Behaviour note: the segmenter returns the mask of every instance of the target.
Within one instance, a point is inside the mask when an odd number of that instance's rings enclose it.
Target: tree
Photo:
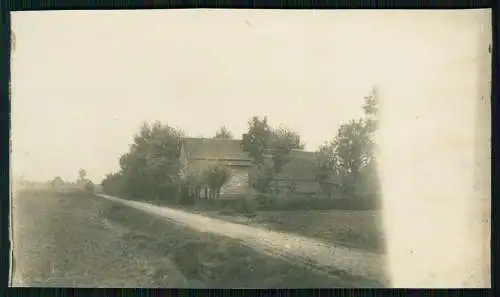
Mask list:
[[[300,136],[295,132],[292,131],[282,126],[272,130],[272,133],[270,143],[270,149],[272,157],[273,163],[273,169],[275,173],[280,173],[283,168],[290,160],[290,154],[293,149],[303,149],[304,145],[301,141]]]
[[[366,128],[368,133],[374,133],[378,127],[379,102],[378,88],[376,86],[372,88],[371,92],[368,96],[364,97],[364,101],[363,110],[365,114],[365,122]]]
[[[268,123],[267,117],[260,119],[255,116],[250,120],[248,122],[249,128],[247,133],[243,134],[242,139],[242,147],[252,158],[254,164],[252,170],[250,171],[249,178],[250,185],[260,193],[266,193],[269,189],[269,185],[274,175],[272,171],[274,165],[265,158],[266,152],[268,150],[272,135],[272,130]]]
[[[82,169],[80,169],[79,172],[79,176],[81,180],[84,180],[87,173],[86,170]]]
[[[200,196],[200,192],[203,186],[206,186],[202,174],[198,172],[191,172],[186,176],[184,185],[186,186],[189,192],[190,193],[186,193],[190,196],[193,196],[193,198],[199,198]]]
[[[372,158],[372,159],[368,165],[364,167],[361,171],[361,187],[362,191],[358,194],[364,197],[380,197],[381,191],[379,177],[377,167],[377,162],[376,158]]]
[[[210,190],[210,198],[220,197],[220,191],[223,185],[229,181],[231,177],[231,172],[228,167],[218,163],[211,165],[205,170],[204,175],[207,184]]]
[[[266,159],[260,164],[255,164],[251,169],[249,173],[249,183],[258,193],[263,194],[269,193],[271,188],[271,184],[275,176],[275,172],[274,172],[272,160]]]
[[[261,164],[263,163],[266,150],[268,148],[272,135],[272,130],[268,123],[267,116],[262,119],[262,120],[255,116],[248,122],[249,128],[247,133],[243,134],[242,139],[242,148],[252,157],[254,164]]]
[[[224,126],[220,127],[218,131],[217,131],[215,136],[214,139],[225,140],[233,139],[232,133]]]
[[[369,96],[365,97],[364,112],[365,110],[365,131],[368,139],[365,151],[368,156],[369,154],[367,165],[363,168],[361,173],[363,182],[363,195],[367,194],[379,197],[380,193],[380,183],[377,168],[377,161],[375,155],[375,141],[374,137],[379,125],[379,94],[377,86],[374,86]]]
[[[243,134],[242,141],[242,146],[243,150],[247,151],[253,159],[254,164],[253,169],[250,173],[250,183],[259,193],[266,193],[269,191],[271,182],[277,174],[279,174],[290,160],[290,154],[293,149],[303,149],[304,146],[298,134],[282,126],[275,128],[270,127],[266,116],[262,120],[257,117],[253,117],[248,123],[250,128],[247,133]]]
[[[52,187],[53,189],[64,184],[64,182],[62,178],[58,176],[54,178],[52,182]]]
[[[125,180],[123,174],[119,173],[114,173],[106,175],[106,176],[101,183],[102,188],[103,192],[109,195],[121,196],[123,195],[127,196],[127,193],[125,191],[126,187],[125,186]]]
[[[365,114],[366,117],[377,117],[379,108],[378,103],[379,98],[378,97],[378,87],[374,86],[371,91],[370,94],[364,97],[364,101],[363,110]]]
[[[126,192],[131,196],[140,197],[148,196],[156,199],[165,196],[171,199],[176,199],[178,192],[180,183],[180,179],[178,174],[181,166],[179,160],[181,144],[183,133],[179,130],[156,121],[151,127],[146,123],[143,124],[139,132],[134,138],[134,142],[131,146],[129,152],[123,155],[120,160],[121,173],[125,181]]]
[[[369,147],[369,139],[366,133],[364,124],[362,120],[352,120],[343,125],[339,128],[338,134],[334,141],[335,152],[337,157],[337,163],[343,188],[348,192],[355,194],[355,187],[360,177],[360,170],[370,162],[371,153]]]
[[[361,119],[354,119],[343,125],[339,128],[338,133],[332,144],[333,145],[336,158],[336,165],[341,181],[342,187],[345,192],[349,192],[355,195],[359,195],[366,192],[365,186],[367,178],[366,174],[371,171],[366,168],[373,170],[374,166],[369,167],[374,161],[374,134],[378,125],[378,105],[377,90],[375,86],[370,95],[365,97],[365,102],[363,106],[365,117]]]
[[[321,192],[330,198],[332,194],[332,182],[338,180],[339,173],[337,163],[338,163],[336,154],[335,143],[331,142],[320,146],[319,150],[315,154],[315,176],[321,188]]]
[[[88,180],[90,181],[87,181],[84,187],[84,190],[89,193],[94,193],[95,191],[95,186],[92,182],[92,181]]]

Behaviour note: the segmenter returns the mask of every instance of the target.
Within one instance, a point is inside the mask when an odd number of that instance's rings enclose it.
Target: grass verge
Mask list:
[[[155,205],[171,207],[205,215],[236,223],[263,227],[272,230],[290,233],[321,240],[332,244],[364,250],[377,253],[385,253],[385,241],[382,218],[382,212],[378,210],[279,210],[275,211],[267,210],[256,210],[254,206],[247,201],[202,201],[192,206],[184,206],[167,204],[161,200],[155,201],[144,201]]]
[[[249,224],[260,225],[273,230],[293,233],[304,236],[319,239],[334,244],[351,247],[378,253],[383,253],[385,250],[385,244],[381,213],[382,212],[369,210],[363,211],[348,211],[334,210],[322,211],[313,210],[309,211],[260,211],[255,218],[248,220]]]

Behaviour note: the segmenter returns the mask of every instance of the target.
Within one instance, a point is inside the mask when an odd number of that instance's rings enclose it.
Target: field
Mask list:
[[[13,286],[63,287],[153,287],[166,285],[177,287],[189,286],[192,282],[183,276],[172,260],[150,249],[139,248],[140,241],[131,241],[127,238],[132,230],[121,227],[120,223],[107,219],[105,211],[109,206],[108,202],[85,194],[73,191],[54,192],[49,189],[19,190],[12,200],[13,210],[14,277]]]
[[[65,193],[24,191],[17,199],[17,220],[14,226],[17,230],[16,242],[17,268],[25,267],[23,278],[31,281],[31,285],[38,285],[81,286],[184,287],[219,288],[338,287],[349,287],[349,283],[278,258],[265,255],[243,245],[236,239],[198,232],[135,209],[83,193]],[[30,250],[37,243],[38,249]],[[31,273],[39,277],[30,277]]]

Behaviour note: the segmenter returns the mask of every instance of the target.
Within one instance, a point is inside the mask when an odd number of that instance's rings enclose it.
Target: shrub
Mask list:
[[[90,181],[89,181],[85,184],[84,188],[85,192],[90,193],[94,193],[95,191],[95,185]]]
[[[237,202],[235,205],[235,209],[237,212],[244,213],[253,213],[257,211],[258,207],[258,202],[254,199],[248,196],[244,196],[237,200]]]
[[[195,203],[195,198],[188,193],[185,189],[183,189],[178,200],[178,204],[184,206],[193,206]]]

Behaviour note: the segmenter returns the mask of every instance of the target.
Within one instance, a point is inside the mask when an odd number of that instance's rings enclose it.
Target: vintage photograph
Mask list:
[[[491,73],[491,10],[448,11],[320,10],[190,10],[37,11],[12,13],[11,102],[12,247],[11,287],[269,288],[486,287],[490,286],[489,263],[490,210],[489,171],[489,109]],[[424,147],[426,136],[439,130],[445,148],[443,153],[436,147]],[[443,127],[453,127],[464,146],[448,141],[451,132]],[[462,225],[478,227],[469,233],[457,228],[458,216]],[[449,256],[457,261],[452,265],[432,258]],[[468,177],[464,182],[450,172]],[[444,242],[442,234],[452,234],[449,240]],[[468,241],[452,241],[467,236]]]

